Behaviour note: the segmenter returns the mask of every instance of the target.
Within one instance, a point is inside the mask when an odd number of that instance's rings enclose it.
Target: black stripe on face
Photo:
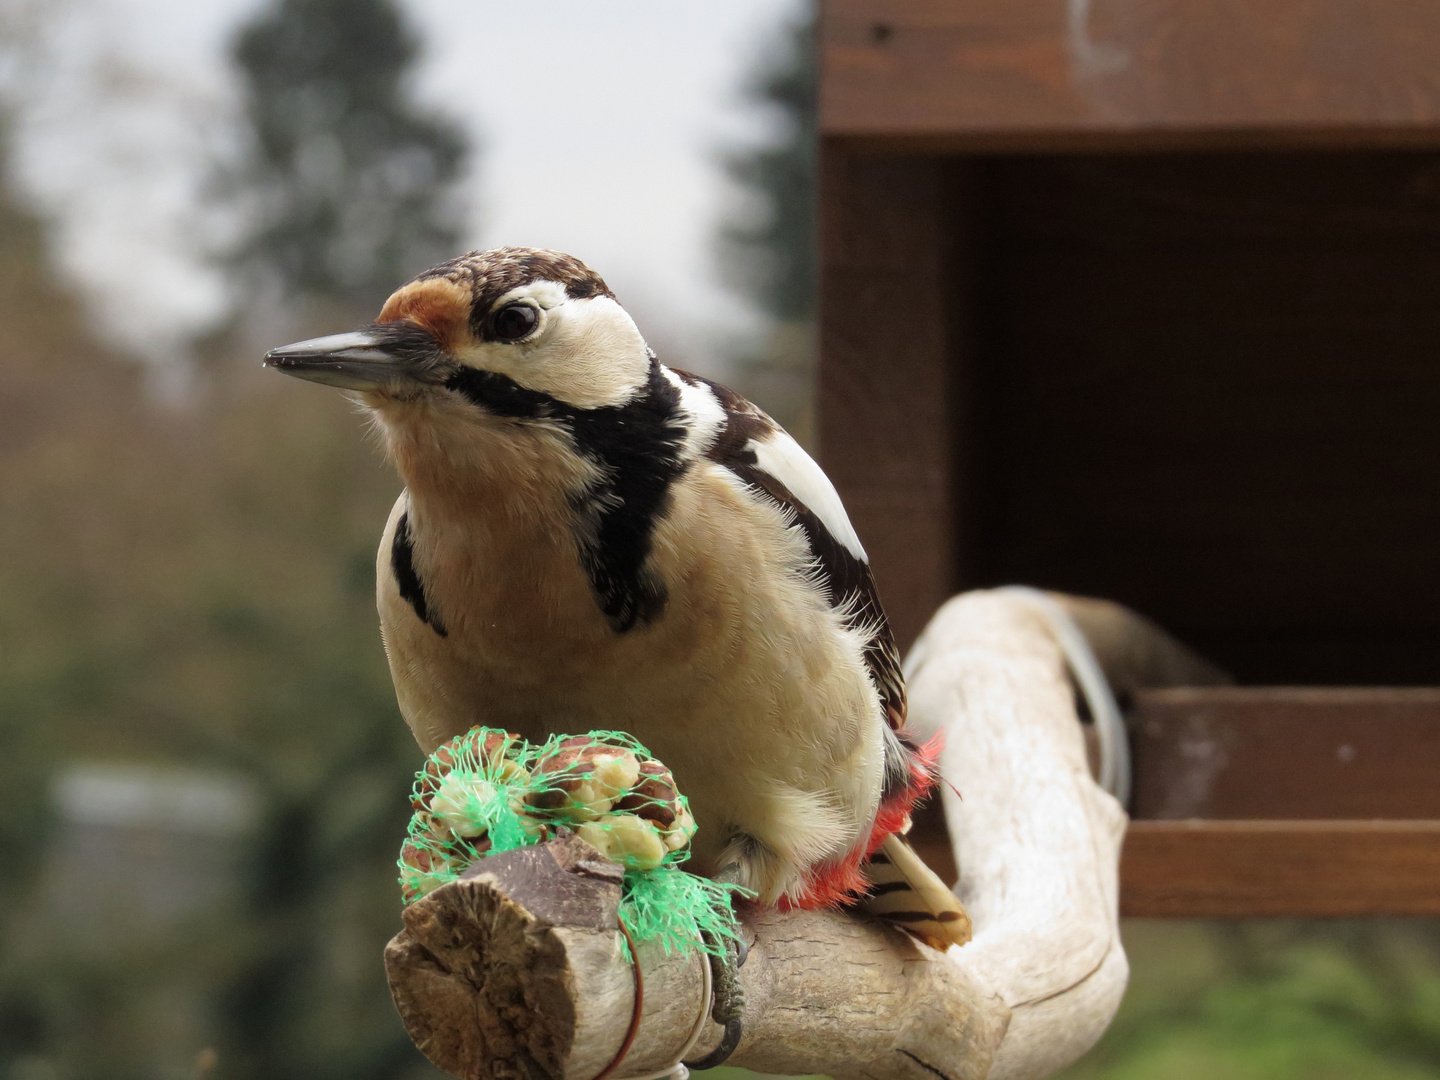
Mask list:
[[[396,579],[401,597],[410,605],[422,622],[426,623],[442,638],[447,636],[447,631],[437,615],[430,611],[423,585],[414,567],[413,560],[413,546],[408,523],[408,512],[404,512],[398,521],[391,549],[391,568]]]
[[[668,504],[670,486],[687,468],[680,451],[686,434],[678,389],[662,375],[660,364],[652,358],[645,387],[629,403],[582,410],[537,391],[526,389],[502,374],[466,368],[450,376],[445,386],[491,414],[507,418],[555,421],[572,433],[577,451],[597,465],[602,478],[588,488],[571,494],[570,503],[577,516],[575,531],[582,564],[599,607],[617,634],[654,622],[663,614],[669,596],[665,584],[648,565],[656,521]]]
[[[512,379],[497,372],[467,367],[463,367],[446,378],[446,388],[461,395],[472,404],[496,416],[520,419],[558,419],[564,407],[555,399],[549,395],[522,387]]]

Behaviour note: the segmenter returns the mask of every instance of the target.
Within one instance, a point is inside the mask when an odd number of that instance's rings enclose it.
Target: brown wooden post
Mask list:
[[[923,157],[875,157],[826,142],[821,153],[820,284],[820,460],[838,488],[871,560],[891,623],[902,645],[909,645],[938,606],[957,589],[960,560],[957,414],[961,391],[955,359],[960,349],[953,299],[956,295],[957,177],[943,162]]]

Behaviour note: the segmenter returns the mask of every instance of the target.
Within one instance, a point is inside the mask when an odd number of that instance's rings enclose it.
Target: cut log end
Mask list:
[[[459,881],[439,889],[404,909],[405,930],[389,943],[385,957],[392,993],[406,1030],[425,1055],[439,1067],[459,1077],[516,1076],[540,1078],[561,1076],[576,1035],[576,1017],[566,944],[556,926],[613,930],[620,893],[620,869],[571,836],[542,845],[484,858]]]

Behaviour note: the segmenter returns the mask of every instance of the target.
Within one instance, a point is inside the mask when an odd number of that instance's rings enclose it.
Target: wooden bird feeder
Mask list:
[[[1233,674],[1241,686],[1168,688],[1129,695],[1136,782],[1122,864],[1121,911],[1132,915],[1440,915],[1440,689],[1440,598],[1440,5],[1393,0],[1267,0],[1266,4],[1173,0],[826,0],[821,20],[821,455],[869,549],[893,624],[907,643],[944,598],[961,589],[1015,581],[1114,599],[1146,613]]]

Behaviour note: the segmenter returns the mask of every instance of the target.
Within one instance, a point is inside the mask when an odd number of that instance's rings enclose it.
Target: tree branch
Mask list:
[[[1117,867],[1125,814],[1091,779],[1061,653],[1032,604],[999,592],[966,594],[946,604],[923,634],[909,661],[911,721],[921,733],[945,732],[942,772],[964,797],[945,791],[945,808],[961,874],[958,889],[976,923],[973,943],[942,955],[852,912],[749,912],[743,922],[754,943],[740,976],[746,999],[744,1036],[730,1063],[769,1073],[826,1073],[838,1080],[1027,1078],[1044,1076],[1084,1053],[1105,1030],[1122,995],[1128,974],[1117,923]],[[406,908],[404,929],[386,949],[387,972],[406,1029],[433,1063],[459,1077],[592,1080],[615,1058],[631,1021],[636,983],[617,928],[620,873],[573,837],[483,859],[463,877]],[[640,946],[643,1005],[633,1044],[613,1076],[619,1080],[664,1069],[679,1055],[706,1005],[704,968],[698,954],[672,955]],[[1117,608],[1105,608],[1109,639],[1099,658],[1123,657],[1127,688],[1193,668],[1151,624]],[[719,1042],[721,1029],[707,1020],[690,1058],[699,1059]]]

